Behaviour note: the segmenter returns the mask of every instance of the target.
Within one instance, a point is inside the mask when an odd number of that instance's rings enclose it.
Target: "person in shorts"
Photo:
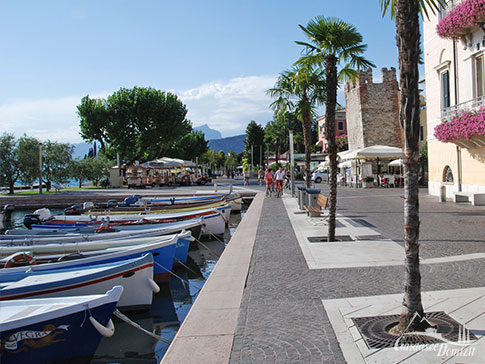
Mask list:
[[[279,190],[281,195],[283,192],[283,184],[285,177],[286,174],[285,171],[281,165],[278,170],[275,173],[275,177],[276,185],[275,183],[276,190]]]
[[[273,175],[272,170],[271,168],[267,168],[264,176],[265,178],[266,185],[265,192],[267,198],[269,193],[269,188],[273,183]]]

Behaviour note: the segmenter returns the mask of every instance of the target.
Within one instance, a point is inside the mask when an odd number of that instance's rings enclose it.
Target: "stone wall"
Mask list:
[[[402,134],[399,119],[398,84],[396,78],[396,71],[393,67],[389,70],[383,67],[382,72],[382,83],[374,83],[371,69],[360,73],[360,79],[354,83],[347,83],[345,90],[347,117],[347,124],[349,143],[349,149],[361,148],[374,145],[385,145],[398,147],[402,147]]]

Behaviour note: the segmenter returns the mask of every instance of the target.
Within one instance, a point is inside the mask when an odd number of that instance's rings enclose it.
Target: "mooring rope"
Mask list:
[[[196,241],[201,245],[219,258],[220,256],[221,255],[217,253],[201,242],[199,239],[195,238],[194,237],[195,241]]]
[[[188,266],[181,261],[177,258],[175,258],[178,263],[178,264],[182,265],[182,266],[190,271],[196,275],[199,275],[199,273],[193,270]],[[205,278],[203,276],[201,277],[204,278],[205,281]]]
[[[170,345],[172,341],[166,339],[147,330],[142,327],[137,323],[133,321],[125,315],[121,313],[117,308],[113,313],[114,315],[126,323],[131,325],[132,326],[149,335],[159,341],[161,341],[169,345]]]

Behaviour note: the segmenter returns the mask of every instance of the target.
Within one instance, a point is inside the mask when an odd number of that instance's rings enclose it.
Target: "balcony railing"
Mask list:
[[[467,111],[475,111],[480,109],[480,107],[485,107],[485,95],[477,98],[470,100],[466,102],[455,105],[442,109],[441,116],[442,121],[448,121],[454,116],[462,112]]]

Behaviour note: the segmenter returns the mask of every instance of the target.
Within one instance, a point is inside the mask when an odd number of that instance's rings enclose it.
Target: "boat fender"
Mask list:
[[[152,289],[153,292],[156,293],[160,292],[160,288],[153,279],[149,278],[148,279],[149,284]]]
[[[115,330],[113,322],[110,318],[108,324],[106,327],[102,325],[92,316],[90,316],[89,319],[91,323],[101,335],[105,337],[109,337],[113,336]]]
[[[9,268],[19,265],[16,263],[25,263],[22,265],[36,265],[37,263],[34,257],[28,252],[20,252],[13,254],[7,261],[4,265],[4,268]]]

